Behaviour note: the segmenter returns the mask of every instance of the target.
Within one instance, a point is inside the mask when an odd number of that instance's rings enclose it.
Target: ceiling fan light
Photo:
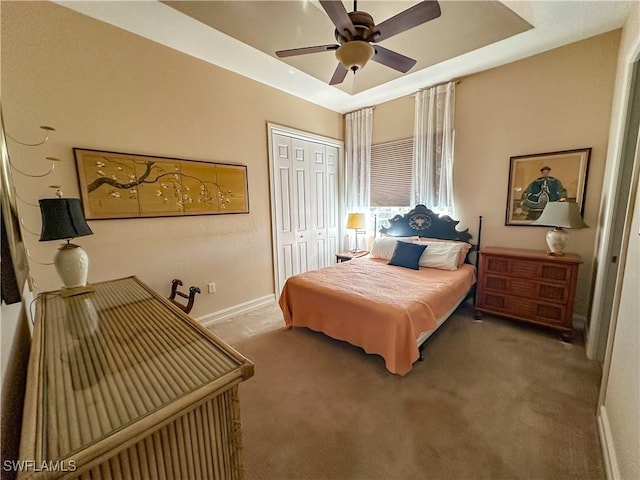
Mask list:
[[[336,51],[335,55],[339,62],[349,70],[356,71],[364,67],[367,62],[371,59],[375,52],[373,47],[367,42],[358,40],[354,40],[343,44]]]

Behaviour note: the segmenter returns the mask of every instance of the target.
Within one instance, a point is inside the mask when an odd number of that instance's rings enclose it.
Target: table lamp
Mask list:
[[[350,252],[355,253],[360,251],[359,246],[358,235],[366,233],[366,218],[364,213],[349,213],[346,228],[355,230],[355,248]]]
[[[61,291],[61,296],[70,296],[88,292],[94,289],[87,287],[88,267],[89,260],[85,251],[79,246],[69,242],[76,237],[88,235],[93,233],[87,224],[83,214],[80,199],[70,198],[62,198],[62,193],[58,190],[56,198],[39,199],[42,218],[42,229],[39,241],[48,241],[65,239],[68,243],[62,244],[54,258],[54,264],[59,275],[65,285]]]
[[[532,223],[532,225],[554,226],[554,228],[546,233],[546,239],[549,249],[549,255],[560,256],[564,255],[564,249],[568,240],[568,233],[563,228],[588,228],[581,216],[578,204],[574,202],[559,201],[547,203],[539,218]]]

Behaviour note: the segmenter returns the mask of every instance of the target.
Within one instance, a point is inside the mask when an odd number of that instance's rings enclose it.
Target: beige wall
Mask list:
[[[388,102],[376,106],[374,110],[372,141],[374,144],[387,142],[405,138],[412,137],[414,130],[414,119],[415,97],[411,96],[409,97],[404,97]]]
[[[592,227],[596,226],[607,146],[616,61],[620,32],[615,31],[465,78],[456,87],[456,137],[454,175],[454,186],[457,214],[463,226],[476,233],[478,216],[483,215],[482,245],[504,246],[537,249],[546,249],[544,227],[504,226],[510,156],[592,147],[585,205],[585,222]],[[374,143],[412,136],[413,129],[413,98],[406,97],[378,106],[374,114]],[[596,228],[570,231],[569,250],[581,254],[585,262],[580,271],[575,313],[586,317],[588,311]]]
[[[164,294],[168,294],[171,278],[181,278],[187,286],[216,281],[216,295],[200,295],[192,314],[199,317],[273,293],[269,182],[266,121],[274,122],[334,138],[343,138],[342,115],[325,109],[51,3],[2,2],[2,105],[7,132],[23,140],[38,138],[38,125],[49,124],[58,129],[47,146],[27,149],[8,141],[12,159],[28,172],[45,171],[44,156],[56,156],[63,160],[53,175],[40,179],[30,179],[17,175],[15,181],[19,195],[28,202],[37,203],[37,199],[53,195],[47,185],[60,184],[67,196],[79,196],[72,147],[244,164],[248,165],[250,214],[95,221],[90,222],[94,235],[76,239],[90,256],[90,283],[134,274]],[[60,283],[53,267],[30,263],[34,279],[42,290],[59,289]],[[27,234],[26,243],[35,261],[50,262],[58,242],[39,243],[36,235]],[[26,227],[39,233],[40,221],[38,208],[19,203]]]

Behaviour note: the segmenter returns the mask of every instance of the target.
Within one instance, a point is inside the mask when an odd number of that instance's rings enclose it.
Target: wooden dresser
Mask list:
[[[551,256],[543,251],[492,247],[486,247],[481,250],[480,259],[476,308],[476,318],[480,318],[482,312],[547,326],[560,331],[564,340],[571,340],[573,331],[572,320],[575,294],[579,264],[583,262],[580,256],[575,254],[566,254],[562,256]]]
[[[129,278],[95,284],[95,292],[63,298],[56,292],[44,293],[37,298],[36,322],[31,350],[20,453],[21,465],[18,478],[148,479],[243,479],[238,384],[253,375],[253,364],[136,278]]]

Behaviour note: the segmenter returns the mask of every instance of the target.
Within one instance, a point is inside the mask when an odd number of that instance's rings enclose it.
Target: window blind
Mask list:
[[[370,188],[370,205],[374,207],[393,206],[409,206],[411,201],[413,143],[413,137],[374,145],[371,149]]]

